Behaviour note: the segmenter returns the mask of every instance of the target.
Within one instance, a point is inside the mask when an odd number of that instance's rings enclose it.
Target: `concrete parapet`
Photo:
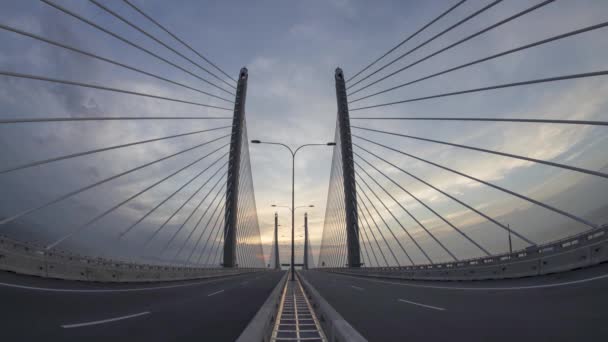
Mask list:
[[[346,274],[397,279],[420,280],[478,280],[516,278],[542,275],[566,271],[590,266],[608,261],[608,225],[601,228],[539,246],[530,247],[511,253],[454,262],[403,267],[365,267],[357,269],[337,268],[320,268],[318,269]]]
[[[45,277],[70,280],[106,282],[150,282],[210,278],[236,275],[250,272],[261,271],[266,269],[244,269],[185,267],[143,264],[83,256],[63,251],[47,251],[41,246],[25,243],[0,236],[0,269],[17,273]]]

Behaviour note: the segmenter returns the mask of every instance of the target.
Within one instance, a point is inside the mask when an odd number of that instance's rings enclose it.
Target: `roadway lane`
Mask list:
[[[234,341],[253,317],[281,278],[284,272],[261,272],[222,279],[140,284],[105,284],[55,280],[17,275],[0,271],[0,326],[1,341],[109,341]]]
[[[593,268],[543,277],[495,281],[449,282],[407,281],[355,277],[316,271],[308,271],[301,273],[339,313],[365,337],[372,341],[519,341],[608,341],[608,325],[606,319],[608,312],[608,265],[601,265]]]

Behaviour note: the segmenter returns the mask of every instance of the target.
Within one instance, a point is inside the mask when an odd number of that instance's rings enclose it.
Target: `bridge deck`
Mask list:
[[[342,316],[369,341],[399,341],[403,340],[444,341],[453,339],[475,341],[605,341],[608,336],[608,327],[605,323],[608,295],[605,290],[608,285],[608,263],[597,266],[561,274],[508,280],[443,282],[433,281],[407,281],[367,278],[317,271],[305,271],[301,273]]]

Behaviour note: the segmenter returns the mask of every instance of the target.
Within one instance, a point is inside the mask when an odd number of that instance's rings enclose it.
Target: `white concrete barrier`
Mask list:
[[[70,280],[109,282],[146,282],[169,281],[221,277],[265,270],[267,269],[235,269],[213,268],[181,267],[143,264],[83,256],[63,251],[46,251],[43,246],[21,242],[0,236],[0,270],[11,271],[15,273]]]
[[[394,279],[423,280],[478,280],[516,278],[534,276],[562,272],[594,265],[608,261],[608,227],[604,226],[601,228],[539,246],[534,246],[511,253],[446,263],[400,267],[382,267],[344,268],[320,268],[317,270],[325,270],[345,274]]]

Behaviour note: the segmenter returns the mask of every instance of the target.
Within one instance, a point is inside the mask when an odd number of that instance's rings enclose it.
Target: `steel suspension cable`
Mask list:
[[[134,29],[143,34],[157,43],[181,57],[220,81],[232,88],[237,89],[234,85],[227,82],[222,79],[207,69],[167,44],[153,35],[139,27],[120,15],[116,12],[94,0],[88,0],[95,5],[124,23]]]
[[[571,120],[538,119],[512,118],[492,118],[470,117],[397,117],[350,117],[351,120],[404,120],[427,121],[461,121],[498,122],[530,123],[538,123],[561,124],[581,125],[604,126],[608,126],[608,121]]]
[[[144,247],[148,246],[151,242],[178,213],[188,204],[197,193],[194,193],[185,201],[167,218],[165,220],[153,233],[153,234],[148,237],[144,244]],[[209,194],[218,185],[223,178],[227,171],[219,177],[217,181],[214,186],[210,189]],[[204,199],[199,202],[199,207],[207,197],[207,194]],[[194,210],[195,212],[198,208],[198,205]],[[224,146],[228,146],[228,144]]]
[[[372,235],[373,238],[384,261],[388,268],[389,264],[383,251],[369,223],[367,216],[363,210],[361,210],[361,206],[359,204],[359,200],[358,203],[358,211],[361,215],[366,223],[368,229]],[[382,234],[381,236],[385,244],[386,244],[394,258],[395,257],[390,247],[387,243]],[[378,230],[379,230],[377,225],[374,220],[373,222],[374,224]],[[368,209],[367,208],[363,202],[362,201],[360,202],[364,204],[366,210]]]
[[[405,66],[369,84],[349,94],[352,95],[393,76],[411,67],[431,58],[444,52],[450,49],[485,33],[491,30],[523,16],[532,12],[555,1],[556,0],[547,0],[543,2],[532,6],[507,18],[474,33],[431,54]]]
[[[482,8],[476,11],[469,15],[447,28],[438,33],[432,37],[426,40],[420,44],[397,57],[392,60],[368,75],[356,82],[346,87],[346,90],[348,90],[373,76],[374,75],[403,58],[416,51],[420,48],[424,46],[459,26],[474,18],[479,15],[493,7],[504,0],[495,0]],[[350,92],[348,95],[352,95]],[[555,1],[553,0],[547,0],[550,1]]]
[[[53,248],[57,246],[66,240],[79,233],[89,226],[112,212],[137,197],[158,185],[177,174],[197,163],[218,151],[223,148],[230,144],[226,144],[215,150],[199,158],[167,176],[149,186],[126,199],[91,219],[65,235],[45,247],[48,250]]]
[[[430,231],[424,224],[414,217],[414,215],[408,210],[371,176],[369,174],[364,168],[355,161],[356,165],[368,175],[386,194],[390,196],[393,201],[398,204],[401,208],[403,210],[428,234],[437,243],[441,246],[446,253],[456,261],[459,259],[433,234]],[[422,202],[417,197],[413,196],[410,192],[405,190],[408,195],[416,200],[422,204]],[[429,208],[425,203],[424,207],[428,209],[443,220],[442,216],[437,213]],[[384,174],[385,173],[379,172],[388,179],[394,184],[397,183]],[[370,164],[359,155],[354,152],[355,155],[370,165]],[[372,165],[376,171],[380,172],[379,171]],[[400,185],[396,185],[399,187],[403,189]]]
[[[358,172],[356,172],[360,179],[364,182],[367,187],[372,193],[376,199],[380,202],[385,209],[398,224],[422,253],[426,258],[430,264],[434,263],[427,253],[414,238],[393,213],[367,182],[366,182],[364,178],[360,176]],[[392,199],[403,209],[403,206],[382,186],[364,169],[355,161],[355,165],[357,165],[367,176],[370,179]],[[428,233],[428,230],[423,227],[422,223],[413,216],[410,212],[406,210],[406,213],[422,228]]]
[[[93,84],[66,80],[41,76],[22,73],[18,73],[0,70],[0,75],[11,77],[27,79],[36,80],[54,83],[70,85],[101,90],[126,94],[151,98],[161,100],[186,104],[208,108],[212,108],[221,110],[232,111],[232,109],[196,102],[162,96],[158,95],[139,92],[116,88]]]
[[[208,243],[209,237],[213,232],[216,226],[219,219],[223,216],[222,213],[225,207],[225,195],[224,193],[217,203],[214,209],[211,213],[208,220],[206,222],[205,226],[201,232],[197,241],[194,247],[192,248],[188,258],[184,261],[184,265],[185,264],[189,263],[198,246],[200,242],[202,237],[209,227],[210,224],[215,216],[215,222],[211,226],[212,230],[209,233],[207,241],[204,247],[205,249]],[[195,263],[199,264],[200,259]],[[217,211],[218,215],[216,217],[215,215]],[[215,202],[215,197],[214,200]]]
[[[136,11],[153,23],[177,41],[179,42],[197,55],[202,59],[219,71],[224,75],[233,81],[237,82],[236,80],[217,66],[203,55],[170,31],[164,26],[147,14],[142,10],[127,0],[123,0],[124,2]]]
[[[376,154],[368,150],[357,144],[353,144],[353,145],[402,172],[440,193],[479,215],[508,232],[510,232],[514,235],[529,244],[534,246],[536,243],[516,232],[511,230],[509,227],[503,224],[455,197],[427,182],[413,174],[401,168]],[[413,198],[419,203],[443,220],[444,219],[429,206],[417,197],[403,187],[360,155],[358,153],[354,152],[360,159],[373,168],[394,184]]]
[[[349,111],[355,111],[374,108],[419,101],[437,98],[473,93],[506,88],[543,83],[574,79],[583,78],[602,76],[608,75],[608,70],[601,71],[566,75],[561,76],[537,79],[525,81],[501,84],[492,86],[483,87],[451,92],[444,93],[421,97],[412,98],[404,100],[385,103],[367,106],[352,109]]]
[[[221,220],[219,222],[218,228],[212,244],[210,252],[205,260],[205,264],[210,265],[209,261],[212,255],[214,256],[211,265],[217,265],[216,262],[217,258],[223,253],[221,247],[224,240],[224,234],[220,235],[221,229],[225,221],[225,217],[222,215],[220,215]],[[198,264],[202,258],[203,253],[202,251],[197,260]],[[217,242],[217,251],[216,248],[216,240]],[[223,207],[222,209],[221,211],[223,211]],[[215,226],[214,229],[215,231]],[[219,236],[219,241],[218,239]]]
[[[232,127],[230,126],[224,126],[215,128],[190,132],[173,135],[157,138],[138,141],[130,143],[122,144],[75,153],[46,159],[27,163],[0,170],[0,174],[11,172],[27,168],[41,165],[49,163],[97,153],[128,147],[159,141],[208,132]],[[229,134],[210,141],[213,142],[229,136],[232,134]]]
[[[608,22],[604,22],[599,24],[586,27],[551,37],[515,48],[511,49],[495,54],[463,64],[404,83],[384,90],[349,101],[349,104],[382,94],[416,83],[455,71],[511,54],[531,48],[580,34],[603,28],[608,26]],[[351,95],[363,90],[405,70],[445,51],[455,45],[453,44],[406,66],[373,82],[350,94]],[[469,36],[465,39],[473,38]]]
[[[209,244],[209,239],[217,227],[218,228],[216,235],[212,244],[212,248],[214,248],[215,242],[217,238],[218,234],[221,230],[221,225],[217,226],[220,219],[222,223],[224,220],[222,213],[224,212],[226,203],[225,202],[225,194],[221,199],[214,211],[211,215],[209,220],[206,225],[205,230],[206,231],[209,224],[214,216],[216,211],[217,211],[217,215],[209,233],[207,239],[206,243],[202,246],[202,250],[199,255],[199,257],[196,262],[196,264],[200,264],[200,261],[207,248]],[[196,250],[197,246],[195,245],[187,261],[189,261],[193,255]],[[223,204],[218,212],[217,210],[221,202]],[[204,263],[208,264],[209,256]],[[212,253],[212,249],[211,252],[208,256]]]
[[[332,162],[330,170],[330,177],[328,187],[327,202],[325,214],[321,254],[323,254],[322,261],[333,265],[333,255],[334,251],[333,247],[334,223],[336,221],[335,212],[335,208],[336,203],[335,199],[336,189],[336,182],[337,172],[336,167],[338,159],[337,156],[338,150],[336,145],[333,149],[332,158]]]
[[[145,214],[143,216],[128,227],[122,232],[120,233],[119,238],[123,238],[127,234],[137,225],[145,219],[173,197],[187,186],[200,177],[204,173],[213,166],[224,158],[228,153],[226,153],[218,158],[218,159],[189,180],[163,200]],[[203,186],[207,184],[227,163],[227,162],[217,170],[209,178],[203,185]]]
[[[601,172],[578,167],[568,165],[544,160],[524,156],[503,152],[492,150],[466,145],[459,144],[438,140],[403,134],[398,133],[355,126],[351,126],[351,128],[378,133],[412,139],[461,148],[491,154],[527,161],[550,166],[568,170],[604,178],[608,178],[608,174]]]
[[[341,151],[338,159],[337,157],[338,164],[335,165],[337,173],[336,174],[340,177],[334,190],[338,194],[334,196],[337,208],[337,214],[334,214],[334,229],[332,245],[338,247],[338,248],[334,247],[335,254],[335,258],[341,261],[336,261],[336,266],[343,266],[344,264],[340,259],[348,252],[347,247],[345,251],[339,248],[340,247],[345,246],[347,241],[346,234],[347,227],[346,218],[346,210],[344,196],[345,191],[344,186],[344,181],[342,171]]]
[[[6,224],[33,212],[42,209],[85,191],[93,188],[118,178],[142,169],[160,162],[209,144],[215,141],[214,139],[213,141],[205,142],[161,158],[144,164],[99,181],[62,195],[35,207],[23,211],[7,218],[0,220],[0,225]],[[228,135],[220,138],[225,138],[231,135]]]
[[[0,124],[15,124],[32,123],[55,122],[65,122],[96,121],[127,121],[134,120],[132,121],[147,120],[232,120],[232,117],[211,117],[189,116],[174,117],[166,116],[151,116],[145,117],[123,116],[118,116],[116,117],[55,117],[23,118],[0,119]]]
[[[213,262],[212,260],[212,265],[216,264],[217,259],[222,253],[221,245],[224,240],[224,234],[220,235],[221,228],[224,224],[225,220],[225,216],[220,215],[221,219],[221,223],[218,227],[214,240],[212,244],[210,252],[205,260],[205,264],[209,264],[210,255],[214,255]],[[197,259],[197,263],[199,263],[205,250],[203,250]],[[217,243],[217,251],[216,248],[216,241]],[[223,211],[223,207],[221,211]],[[218,239],[219,236],[219,241]]]
[[[359,190],[365,197],[376,213],[380,218],[389,232],[393,237],[412,265],[416,265],[413,261],[409,254],[405,249],[402,244],[392,230],[384,218],[380,213],[380,212],[373,203],[373,202],[369,197],[364,189],[361,187],[359,182],[357,182],[357,186]],[[367,183],[363,183],[366,185],[367,189],[371,191],[371,189],[368,185]]]
[[[161,249],[160,254],[162,254],[168,249],[171,244],[189,221],[194,215],[198,209],[198,207],[196,207],[196,208],[192,210],[190,214],[188,216],[180,226],[172,235],[170,239],[166,242],[165,246]],[[204,197],[202,201],[204,201],[207,197],[207,196]],[[227,163],[223,165],[227,165]]]
[[[439,164],[435,163],[413,155],[367,139],[359,136],[353,135],[358,138],[401,154],[408,156],[412,158],[437,167],[475,181],[506,193],[542,207],[551,211],[558,213],[593,229],[600,228],[597,224],[591,222],[570,213],[541,202],[507,189],[494,184],[466,174]]]
[[[192,229],[187,237],[182,244],[177,252],[174,257],[174,259],[177,259],[193,235],[197,230],[204,217],[205,217],[210,207],[216,198],[215,196],[210,204],[199,218],[193,229]],[[207,226],[205,226],[205,227],[199,236],[197,240],[197,245],[206,230]],[[223,186],[218,191],[218,193],[220,193]],[[202,205],[202,200],[201,203]]]
[[[334,174],[333,161],[334,157],[332,152],[332,166],[330,170],[330,174],[327,194],[326,201],[326,205],[324,218],[323,231],[320,249],[319,256],[320,263],[319,267],[322,267],[326,257],[326,252],[327,252],[326,248],[327,240],[326,242],[328,228],[329,216],[332,204],[332,200],[331,196],[332,192],[332,184],[331,184]]]
[[[220,217],[224,216],[222,214],[225,208],[225,192],[224,194],[213,211],[210,216],[210,220],[208,220],[202,233],[200,236],[201,238],[207,229],[211,220],[215,215],[215,214],[220,207],[220,204],[222,204],[222,209],[220,210],[216,219],[216,222]],[[194,254],[198,246],[199,241],[200,243],[200,237],[199,239],[195,245],[192,249],[190,254],[186,261],[187,262],[189,262]],[[209,238],[212,235],[213,231],[210,231],[206,242],[200,255],[203,254],[206,249],[208,244]],[[200,256],[199,257],[199,258],[196,263],[200,263]]]
[[[56,41],[28,32],[12,27],[6,25],[0,24],[0,29],[1,29],[32,38],[49,44],[58,47],[86,56],[99,60],[148,76],[191,90],[219,99],[232,103],[233,101],[207,92],[201,89],[195,88],[187,85],[161,76],[111,59],[103,57],[99,55]]]
[[[250,252],[249,245],[241,242],[248,240],[249,235],[250,223],[248,219],[248,211],[250,208],[248,198],[249,196],[248,179],[245,175],[245,170],[247,169],[246,158],[247,151],[245,145],[246,139],[243,140],[241,159],[238,183],[239,185],[239,192],[237,209],[236,230],[236,246],[237,258],[239,266],[249,266],[248,262],[251,261],[248,259]]]
[[[193,230],[194,231],[199,228],[200,223],[205,216],[218,198],[219,195],[222,194],[206,222],[204,227],[196,243],[193,247],[189,256],[189,257],[185,262],[189,262],[192,255],[195,251],[202,237],[207,230],[220,205],[225,206],[225,200],[226,194],[222,190],[227,182],[224,181],[211,201],[202,216],[198,220],[196,225]],[[189,240],[185,240],[182,247],[186,245]],[[176,258],[181,252],[181,248],[176,255]],[[217,216],[221,216],[221,209],[219,215]]]
[[[362,235],[360,235],[361,239],[361,244],[363,247],[363,253],[361,253],[361,257],[364,261],[363,260],[363,265],[371,265],[372,263],[372,261],[369,254],[368,249],[365,242],[365,237]],[[360,230],[362,230],[361,227]]]
[[[379,267],[380,265],[376,254],[371,243],[371,241],[363,224],[361,224],[361,231],[363,231],[365,239],[367,240],[368,248],[371,249],[372,253],[373,256],[377,266]],[[371,264],[371,260],[370,263]],[[371,267],[371,265],[369,266]],[[368,257],[369,259],[369,256]]]
[[[92,27],[109,35],[139,50],[164,62],[216,88],[234,96],[235,94],[215,85],[207,80],[174,63],[166,59],[151,51],[146,49],[139,45],[130,41],[125,38],[102,27],[67,9],[59,5],[47,0],[39,0],[44,3],[62,12],[87,24]]]
[[[382,59],[403,45],[417,35],[449,13],[467,1],[465,0],[461,0],[452,6],[416,31],[410,35],[405,39],[378,58],[368,65],[351,77],[344,82],[347,83],[351,81],[374,65]]]
[[[391,254],[400,268],[401,265],[398,259],[392,250],[384,235],[370,211],[365,201],[363,201],[363,197],[359,196],[359,198],[367,212],[368,216],[372,221],[374,225],[380,234],[384,242],[387,246],[388,247]],[[358,191],[357,195],[361,194],[366,195],[363,191]],[[367,196],[364,197],[369,201],[371,205],[371,202]],[[380,216],[377,210],[376,209],[376,213],[379,217]],[[400,244],[400,246],[403,251],[403,248]],[[361,190],[360,186],[357,187]],[[392,231],[389,230],[392,235]],[[414,264],[413,262],[410,263]]]

